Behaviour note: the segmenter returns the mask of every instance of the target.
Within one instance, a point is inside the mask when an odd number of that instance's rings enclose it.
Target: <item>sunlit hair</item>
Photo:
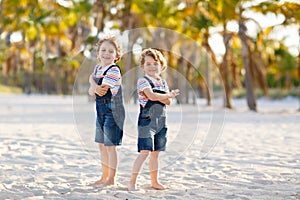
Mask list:
[[[106,41],[110,43],[115,47],[116,51],[116,57],[114,61],[114,62],[118,62],[120,60],[121,56],[121,50],[120,45],[119,45],[116,37],[112,35],[107,35],[109,36],[106,36],[101,39],[97,42],[97,55],[99,51],[102,44]]]
[[[161,71],[164,71],[167,67],[167,62],[162,53],[161,52],[161,51],[151,48],[146,48],[148,49],[144,49],[141,54],[140,66],[143,67],[145,62],[145,57],[147,56],[151,56],[153,59],[161,64]]]

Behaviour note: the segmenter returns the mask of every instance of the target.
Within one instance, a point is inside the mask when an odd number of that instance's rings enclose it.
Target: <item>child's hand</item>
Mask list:
[[[173,98],[180,94],[180,90],[178,89],[174,89],[176,90],[170,90],[172,91],[168,93],[171,99],[172,98]]]
[[[96,94],[100,96],[104,96],[107,92],[109,88],[109,86],[105,85],[101,85],[97,87],[95,91]]]
[[[148,99],[146,94],[145,94],[143,90],[142,92],[141,90],[140,95],[146,97],[144,98]]]

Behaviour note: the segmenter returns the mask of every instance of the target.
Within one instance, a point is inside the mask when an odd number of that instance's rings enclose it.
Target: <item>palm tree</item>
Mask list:
[[[232,108],[231,97],[231,88],[229,80],[229,68],[228,63],[230,59],[229,57],[230,53],[230,41],[233,35],[233,34],[226,30],[227,22],[236,18],[235,13],[235,8],[238,2],[239,1],[225,1],[227,0],[219,1],[201,1],[201,0],[196,3],[194,7],[196,15],[191,17],[193,27],[197,28],[200,34],[199,38],[202,38],[202,44],[203,46],[211,57],[211,59],[216,66],[217,66],[221,73],[225,91],[224,106],[228,108]],[[219,25],[223,27],[222,36],[223,34],[223,39],[225,47],[225,53],[223,57],[223,60],[221,64],[217,61],[216,56],[209,43],[209,38],[211,34],[209,29],[215,25]]]
[[[300,36],[300,28],[299,24],[300,20],[300,4],[295,1],[284,1],[282,2],[263,2],[259,4],[256,6],[252,6],[251,9],[257,12],[264,14],[269,13],[273,13],[277,15],[283,15],[285,18],[283,22],[282,23],[283,26],[296,25],[299,27],[298,30]],[[300,79],[300,48],[298,51],[298,82]],[[300,106],[300,96],[299,98],[299,108]],[[299,47],[300,45],[300,40],[299,42]]]
[[[243,63],[246,73],[245,72],[246,80],[245,78],[246,92],[247,90],[246,97],[248,106],[250,109],[251,110],[256,111],[256,100],[254,94],[253,87],[252,83],[253,83],[250,71],[249,48],[248,49],[249,44],[246,42],[248,41],[246,33],[247,29],[242,18],[242,16],[239,22],[239,36],[242,42],[242,53]]]

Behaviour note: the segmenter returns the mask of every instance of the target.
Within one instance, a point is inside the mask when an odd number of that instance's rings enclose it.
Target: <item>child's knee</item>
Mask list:
[[[116,146],[105,146],[108,152],[115,152],[116,150]]]
[[[146,159],[150,153],[152,151],[147,150],[144,150],[140,151],[140,152],[139,156],[144,159]]]
[[[106,151],[106,148],[103,143],[99,143],[99,147],[100,151]]]
[[[159,151],[154,151],[150,153],[150,159],[153,159],[151,158],[156,159],[157,159],[159,155]]]

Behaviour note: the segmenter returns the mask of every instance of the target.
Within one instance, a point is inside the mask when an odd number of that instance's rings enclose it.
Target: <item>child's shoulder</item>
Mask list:
[[[120,73],[121,72],[120,67],[116,64],[112,65],[106,70],[110,72]]]
[[[94,70],[97,70],[100,66],[100,64],[98,63],[94,66]]]
[[[139,86],[144,85],[148,85],[149,83],[147,79],[143,76],[143,77],[138,78],[137,83],[137,85],[141,85]]]
[[[111,68],[119,68],[121,67],[117,64],[113,64],[112,63]]]
[[[148,83],[149,82],[147,78],[144,76],[141,77],[137,79],[139,80],[136,82],[141,83]]]
[[[146,80],[145,76],[141,76],[143,77],[139,77],[138,80]]]
[[[109,66],[109,69],[116,69],[120,70],[120,66],[116,64],[113,64]]]

